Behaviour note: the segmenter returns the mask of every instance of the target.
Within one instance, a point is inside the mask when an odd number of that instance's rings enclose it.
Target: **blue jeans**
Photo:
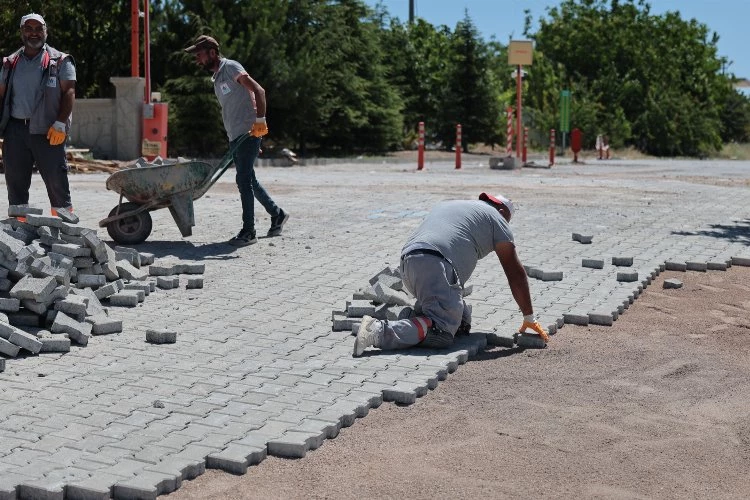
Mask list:
[[[233,152],[233,159],[236,169],[236,182],[239,190],[242,207],[242,214],[243,230],[255,231],[254,211],[254,199],[256,198],[271,216],[278,216],[281,211],[258,181],[254,169],[254,163],[259,153],[262,138],[249,137]],[[245,136],[241,136],[230,143],[230,147],[240,140]]]

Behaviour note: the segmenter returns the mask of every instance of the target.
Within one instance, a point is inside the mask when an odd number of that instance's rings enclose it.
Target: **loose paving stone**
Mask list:
[[[579,242],[583,244],[591,244],[592,242],[593,236],[591,235],[584,235],[580,233],[574,233],[576,232],[572,233],[572,239]]]
[[[164,329],[148,329],[146,332],[146,338],[147,342],[155,344],[168,344],[175,343],[177,339],[177,333],[178,332]]]
[[[157,275],[156,287],[167,290],[177,288],[179,287],[179,280],[180,280],[179,276],[165,276]]]
[[[186,288],[189,289],[202,289],[203,287],[203,278],[201,277],[190,277],[187,281]]]
[[[622,282],[633,282],[638,281],[638,271],[631,271],[629,272],[617,272],[617,281]]]
[[[665,265],[665,269],[671,271],[683,271],[683,272],[687,270],[687,266],[685,262],[681,262],[669,260],[670,261],[666,261]]]
[[[600,259],[582,258],[582,267],[596,269],[603,269],[604,265],[604,259]]]
[[[613,256],[612,259],[612,265],[628,267],[633,265],[633,257]]]
[[[526,333],[516,333],[515,341],[518,347],[524,348],[543,349],[548,346],[540,336],[536,334]]]
[[[682,281],[672,278],[670,279],[665,279],[663,284],[663,288],[668,289],[674,289],[681,288],[683,285]]]

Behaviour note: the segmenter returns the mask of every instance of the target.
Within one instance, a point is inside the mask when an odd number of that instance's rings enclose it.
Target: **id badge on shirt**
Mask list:
[[[57,87],[57,78],[54,76],[50,76],[48,79],[47,86],[52,88]]]
[[[220,84],[220,88],[222,95],[226,95],[230,93],[231,91],[231,89],[228,83],[224,82]]]

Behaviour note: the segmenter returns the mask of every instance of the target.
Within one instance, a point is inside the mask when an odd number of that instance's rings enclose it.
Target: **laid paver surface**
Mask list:
[[[331,330],[331,311],[342,310],[347,299],[387,265],[397,267],[402,243],[434,203],[444,199],[474,198],[483,190],[512,197],[518,209],[512,224],[521,261],[539,278],[529,278],[536,312],[544,324],[614,320],[667,263],[697,269],[747,263],[750,255],[750,162],[654,160],[590,162],[585,165],[562,164],[550,169],[490,170],[485,162],[467,161],[459,172],[449,163],[430,163],[419,173],[412,164],[358,163],[286,168],[259,168],[257,177],[291,217],[280,238],[261,238],[258,244],[238,249],[223,243],[239,230],[240,206],[232,170],[195,204],[196,226],[191,237],[182,238],[167,209],[153,212],[154,232],[137,250],[155,254],[158,264],[189,260],[206,264],[202,289],[157,290],[135,308],[113,308],[113,315],[123,320],[123,332],[92,338],[86,347],[74,347],[66,354],[47,353],[7,360],[0,376],[0,498],[152,498],[180,487],[181,480],[200,475],[208,466],[238,473],[269,455],[302,456],[385,400],[407,404],[424,395],[486,344],[487,339],[512,335],[521,320],[498,261],[490,256],[479,263],[472,279],[473,335],[447,350],[368,351],[362,358],[351,358],[353,336]],[[117,202],[118,196],[104,189],[106,174],[70,176],[76,211],[83,225],[94,228]],[[145,342],[147,329],[177,331],[176,344],[156,344]],[[33,177],[32,204],[44,206],[45,195],[40,177]],[[256,203],[259,235],[265,234],[271,220]],[[605,262],[601,269],[582,266],[584,258]],[[573,240],[572,233],[593,236],[590,245]],[[637,273],[637,281],[617,280],[622,273]],[[110,241],[105,229],[98,236]]]

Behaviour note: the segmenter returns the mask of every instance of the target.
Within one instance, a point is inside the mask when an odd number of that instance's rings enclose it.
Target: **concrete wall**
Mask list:
[[[136,77],[113,77],[109,79],[116,88],[115,99],[77,99],[74,106],[72,127],[69,140],[76,148],[89,148],[97,159],[133,160],[141,156],[142,127],[143,119],[143,100],[145,79]]]

